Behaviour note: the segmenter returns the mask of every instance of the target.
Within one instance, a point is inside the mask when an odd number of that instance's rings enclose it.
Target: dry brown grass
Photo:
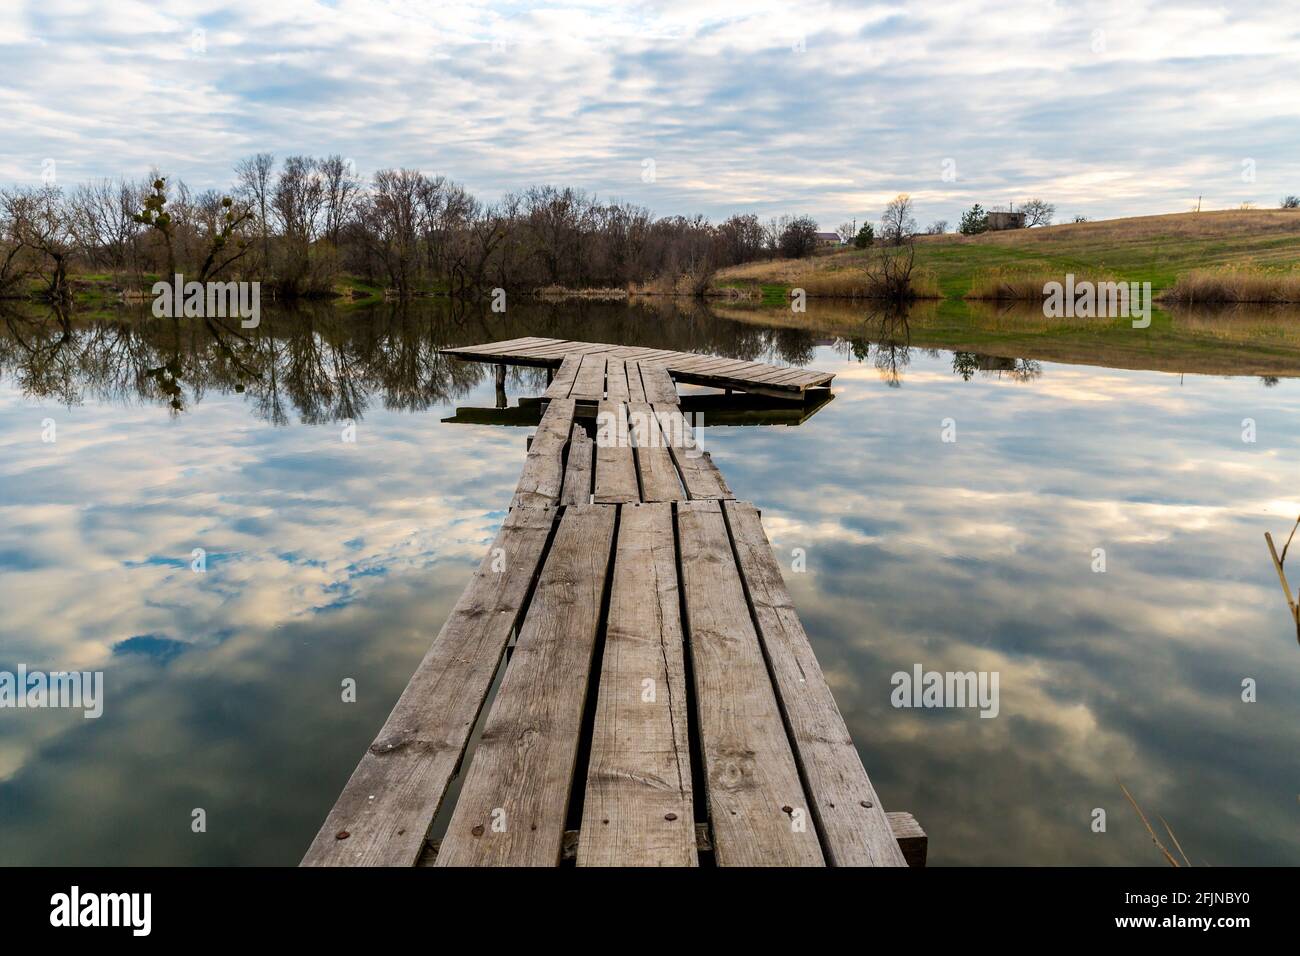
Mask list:
[[[828,257],[814,257],[796,260],[765,260],[728,268],[721,273],[727,284],[714,284],[711,293],[735,296],[735,289],[751,298],[761,298],[763,285],[803,289],[809,298],[838,299],[877,299],[886,297],[867,270],[865,257],[849,261]],[[936,299],[943,297],[935,275],[927,270],[917,269],[911,273],[911,295],[918,299]]]
[[[1175,284],[1163,297],[1168,301],[1186,305],[1262,304],[1295,303],[1300,302],[1300,271],[1252,268],[1247,266],[1234,266],[1225,268],[1194,270],[1179,276]]]
[[[1049,282],[1065,283],[1064,273],[1035,270],[999,268],[978,273],[973,280],[970,291],[963,297],[969,300],[1042,302],[1046,297],[1044,289]],[[1121,282],[1119,278],[1112,276],[1075,273],[1075,283],[1089,281],[1098,284],[1109,282]]]
[[[1144,244],[1163,238],[1191,240],[1220,240],[1235,237],[1300,237],[1300,210],[1232,210],[1156,215],[1064,224],[1028,229],[989,232],[973,236],[954,234],[917,237],[918,246],[925,244],[974,244],[1049,247],[1056,244],[1075,246],[1098,242],[1113,244],[1127,242]]]
[[[1162,842],[1143,811],[1131,794],[1123,784],[1119,783],[1120,788],[1136,812],[1148,833],[1154,845],[1160,852],[1170,866],[1178,868],[1185,864],[1188,868],[1192,865],[1188,859],[1171,827],[1163,817],[1158,817],[1183,861],[1181,865],[1174,856]]]
[[[611,288],[572,289],[556,285],[536,289],[533,293],[535,297],[546,299],[580,299],[603,300],[619,300],[629,298],[629,293],[628,289]]]

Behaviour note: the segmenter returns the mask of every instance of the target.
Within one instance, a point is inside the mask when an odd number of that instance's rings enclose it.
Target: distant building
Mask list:
[[[988,211],[987,216],[988,231],[996,231],[1025,228],[1025,213],[1013,211]]]
[[[842,244],[841,238],[837,232],[817,232],[815,235],[818,246],[824,247],[827,246],[837,246]]]

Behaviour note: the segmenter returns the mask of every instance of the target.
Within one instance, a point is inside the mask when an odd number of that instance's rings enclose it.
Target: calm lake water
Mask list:
[[[0,710],[0,864],[296,864],[503,520],[523,459],[528,428],[444,423],[457,409],[498,405],[491,367],[441,359],[437,347],[533,334],[665,347],[813,366],[836,374],[833,400],[800,426],[708,427],[706,441],[738,496],[755,501],[786,568],[794,548],[805,549],[807,572],[786,574],[794,599],[871,777],[887,808],[912,811],[929,833],[932,864],[1159,864],[1161,860],[1119,787],[1126,785],[1160,831],[1163,816],[1194,864],[1300,864],[1300,648],[1262,534],[1286,537],[1300,510],[1300,367],[1299,317],[1159,316],[1149,331],[1099,325],[1044,331],[1041,318],[948,305],[904,321],[841,307],[809,310],[816,331],[780,328],[788,313],[582,303],[512,306],[510,318],[425,302],[406,311],[330,309],[267,315],[249,340],[193,320],[70,321],[0,316],[0,669],[103,670],[106,702],[99,720],[60,710]],[[890,676],[918,665],[938,671],[998,671],[1001,711],[894,709]],[[512,371],[507,401],[541,393],[544,378]],[[341,701],[342,679],[356,679],[357,702]],[[1095,807],[1107,811],[1106,833],[1092,832]],[[206,833],[191,832],[194,809],[206,811]],[[194,548],[206,552],[206,573],[191,570]],[[1256,681],[1256,702],[1242,701],[1244,679]]]

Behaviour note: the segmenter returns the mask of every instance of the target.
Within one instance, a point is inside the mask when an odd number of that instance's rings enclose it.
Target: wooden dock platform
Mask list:
[[[473,346],[442,349],[443,353],[464,359],[508,365],[526,365],[558,369],[545,397],[595,401],[607,396],[614,401],[639,401],[672,403],[678,400],[673,382],[716,387],[800,401],[809,389],[828,388],[833,378],[831,373],[668,350],[546,338],[528,337]]]
[[[675,360],[596,351],[547,349],[542,338],[456,349],[453,353],[496,363],[508,354],[557,367],[507,516],[494,542],[308,850],[302,865],[694,866],[698,865],[877,866],[924,865],[926,837],[908,813],[886,813],[859,758],[791,601],[756,507],[736,498],[682,412],[672,378],[682,366]],[[429,830],[457,776],[461,785],[443,838],[432,843]],[[830,382],[829,374],[808,372],[797,378],[773,372],[782,382]],[[597,405],[594,433],[576,414],[580,403]],[[466,767],[460,765],[476,728],[479,740]],[[726,368],[724,378],[740,382],[742,370]],[[774,381],[748,369],[745,381]]]

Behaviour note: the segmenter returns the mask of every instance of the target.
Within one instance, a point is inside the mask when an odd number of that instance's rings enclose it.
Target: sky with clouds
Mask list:
[[[222,187],[237,159],[255,151],[341,153],[365,175],[400,164],[450,176],[486,198],[541,182],[575,185],[607,198],[637,201],[661,214],[810,212],[826,229],[852,217],[877,219],[883,202],[902,190],[915,196],[919,220],[949,219],[977,200],[990,207],[1039,195],[1056,202],[1059,216],[1105,217],[1187,210],[1202,194],[1207,208],[1276,204],[1284,193],[1300,193],[1300,4],[1036,0],[887,3],[667,0],[659,3],[561,2],[438,2],[423,0],[178,0],[163,5],[132,0],[7,0],[0,13],[0,184],[39,183],[51,159],[60,182],[144,172],[153,164],[197,187]]]

